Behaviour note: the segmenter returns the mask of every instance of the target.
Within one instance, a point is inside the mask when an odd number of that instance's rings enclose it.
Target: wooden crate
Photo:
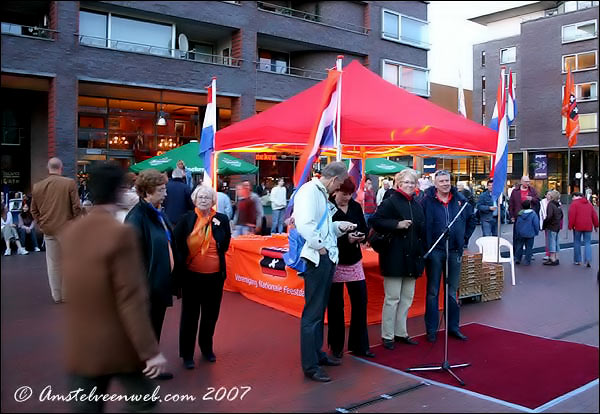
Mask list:
[[[482,289],[481,283],[482,255],[478,253],[473,254],[465,253],[463,257],[459,281],[458,299],[460,299],[477,295],[481,295]]]
[[[504,269],[501,264],[491,263],[483,263],[481,279],[482,293],[482,302],[493,300],[501,299],[504,285]]]

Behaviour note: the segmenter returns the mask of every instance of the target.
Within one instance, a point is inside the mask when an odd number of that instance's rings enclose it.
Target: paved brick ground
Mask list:
[[[172,381],[162,382],[160,394],[192,394],[199,398],[194,402],[162,403],[159,412],[272,412],[330,412],[340,407],[350,408],[360,403],[375,401],[359,408],[356,412],[520,412],[517,408],[463,393],[458,390],[423,384],[398,372],[363,362],[349,355],[345,355],[343,366],[328,369],[334,380],[326,385],[304,379],[299,364],[299,319],[252,302],[236,294],[225,292],[215,342],[218,363],[211,364],[200,361],[195,370],[185,371],[177,354],[179,303],[167,312],[162,347],[175,377]],[[1,257],[1,327],[2,337],[1,360],[1,412],[63,412],[70,408],[65,402],[38,401],[41,390],[50,384],[54,393],[64,393],[67,388],[62,362],[62,306],[53,304],[49,293],[43,253],[33,253],[27,256]],[[527,333],[597,346],[599,342],[598,311],[598,246],[594,245],[594,268],[588,269],[572,265],[572,248],[560,253],[561,266],[552,267],[542,266],[541,254],[531,267],[517,267],[517,285],[512,287],[507,277],[502,300],[483,303],[465,303],[462,308],[461,323],[478,322]],[[598,384],[590,389],[545,410],[549,412],[599,412]],[[247,385],[252,387],[243,400],[226,401],[202,400],[210,387],[231,389]],[[16,403],[14,397],[15,391],[22,386],[31,386],[34,396],[26,403]],[[415,336],[424,332],[423,318],[409,319],[409,332]],[[379,325],[369,327],[371,343],[376,343],[381,335]],[[381,393],[395,394],[390,400],[376,400]],[[122,407],[116,403],[110,403],[106,410],[116,412]],[[536,246],[543,244],[543,239],[537,238]],[[510,232],[503,237],[511,239]]]

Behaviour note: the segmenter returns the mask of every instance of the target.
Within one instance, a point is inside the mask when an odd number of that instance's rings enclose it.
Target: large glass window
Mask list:
[[[130,19],[116,16],[111,16],[111,46],[117,49],[137,52],[148,53],[167,56],[171,55],[172,26]]]
[[[565,43],[579,41],[593,38],[597,37],[597,20],[593,20],[569,25],[562,26],[562,42]]]
[[[260,65],[259,70],[263,71],[267,71],[285,74],[290,72],[288,70],[289,60],[289,54],[285,53],[272,51],[263,49],[259,49],[259,63]]]
[[[382,20],[382,38],[401,42],[425,48],[429,48],[429,37],[428,22],[412,17],[407,16],[388,10],[384,10]]]
[[[512,47],[508,48],[505,48],[500,50],[500,63],[503,64],[512,63],[516,62],[516,47]]]
[[[79,30],[80,36],[80,43],[83,44],[93,46],[106,47],[107,33],[107,15],[98,13],[94,13],[86,11],[81,11],[80,14]]]
[[[591,51],[570,55],[566,55],[562,57],[562,67],[563,73],[567,71],[567,66],[573,71],[584,70],[589,69],[593,69],[597,67],[597,51]]]
[[[413,93],[424,96],[429,96],[429,82],[428,75],[429,73],[427,69],[414,67],[384,60],[383,71],[383,78],[389,82],[405,89]]]

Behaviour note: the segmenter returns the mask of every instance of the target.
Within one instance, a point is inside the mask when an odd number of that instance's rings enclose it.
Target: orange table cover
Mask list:
[[[277,252],[287,248],[287,235],[263,236],[250,235],[233,238],[227,256],[227,277],[224,288],[229,291],[237,292],[254,301],[300,318],[304,305],[304,280],[298,276],[296,271],[288,267],[281,271],[283,260]],[[383,278],[379,273],[378,254],[370,249],[363,249],[363,264],[366,278],[368,295],[367,318],[368,324],[376,324],[381,322],[381,314],[384,297]],[[423,315],[425,311],[426,283],[426,276],[417,279],[413,303],[409,311],[408,317]],[[345,288],[344,298],[346,322],[350,320],[350,301]],[[443,305],[443,295],[440,293],[440,304]]]

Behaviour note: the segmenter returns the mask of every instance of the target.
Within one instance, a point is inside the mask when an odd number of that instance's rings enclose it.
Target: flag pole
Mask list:
[[[568,144],[568,160],[567,165],[568,163],[567,172],[567,187],[566,191],[567,197],[566,207],[567,213],[569,209],[570,181],[570,147]],[[569,225],[565,226],[565,239],[568,239],[568,230],[569,232],[568,226]]]
[[[503,194],[500,194],[498,198],[497,205],[497,259],[497,263],[500,263],[500,247],[501,227],[501,214],[502,208],[501,208],[503,200]]]
[[[341,161],[342,157],[341,131],[341,104],[342,78],[340,75],[338,82],[339,92],[337,97],[336,130],[336,142],[336,161]],[[342,65],[343,55],[338,55],[336,62],[336,68],[340,73],[342,70]]]

